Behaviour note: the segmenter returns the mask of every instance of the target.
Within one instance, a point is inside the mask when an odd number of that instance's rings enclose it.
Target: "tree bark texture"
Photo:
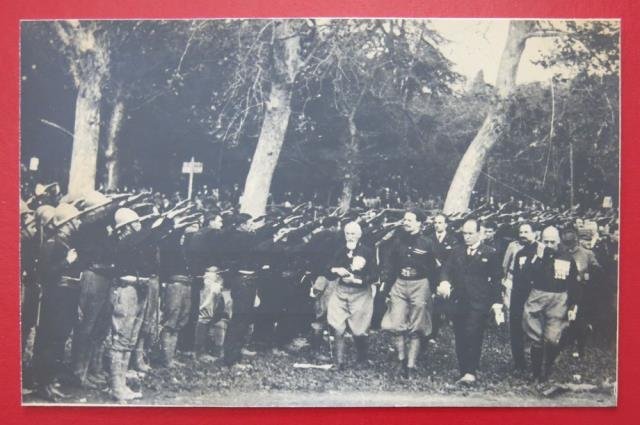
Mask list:
[[[346,146],[346,151],[345,156],[346,160],[343,173],[344,179],[342,192],[339,204],[340,211],[345,212],[349,211],[353,197],[353,191],[356,185],[358,177],[356,164],[359,154],[358,131],[355,121],[354,113],[348,118],[349,140]]]
[[[110,191],[114,191],[119,188],[120,171],[118,137],[121,129],[125,110],[124,102],[121,96],[117,96],[112,112],[109,124],[105,154],[106,178],[106,188]]]
[[[100,108],[102,97],[102,85],[108,76],[109,64],[109,52],[105,34],[99,35],[98,24],[94,22],[82,22],[75,20],[68,21],[55,21],[54,26],[65,48],[71,73],[78,91],[76,98],[74,132],[74,136],[69,175],[68,192],[70,196],[75,197],[95,188],[101,117]]]
[[[272,180],[287,130],[291,109],[292,86],[300,67],[300,40],[295,31],[295,23],[286,20],[276,24],[273,48],[274,64],[271,86],[264,117],[258,141],[252,160],[249,172],[246,179],[243,194],[240,200],[241,212],[249,214],[254,217],[260,216],[265,213]]]
[[[516,85],[517,73],[522,54],[534,25],[532,21],[518,21],[510,22],[507,40],[501,58],[496,82],[497,98],[490,110],[482,125],[461,159],[448,191],[444,207],[445,214],[451,214],[468,210],[472,193],[485,162],[487,155],[495,144],[502,136],[507,120],[506,114],[508,101]]]

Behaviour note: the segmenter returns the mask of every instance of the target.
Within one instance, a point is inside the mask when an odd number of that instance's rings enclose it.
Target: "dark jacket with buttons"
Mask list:
[[[475,309],[489,309],[493,303],[501,303],[501,284],[500,279],[501,271],[495,249],[481,243],[473,255],[467,255],[467,246],[459,245],[453,250],[442,270],[440,281],[448,281],[452,287],[451,299],[457,304],[471,307]]]
[[[409,234],[404,231],[398,231],[392,240],[383,260],[382,281],[392,283],[398,278],[409,280],[418,280],[426,278],[432,281],[436,271],[435,250],[432,241],[419,233],[414,235]]]
[[[578,282],[578,270],[575,262],[571,254],[562,250],[556,251],[545,248],[542,260],[540,260],[532,273],[533,277],[533,288],[541,291],[558,293],[565,292],[569,293],[567,303],[569,307],[576,305],[580,297],[580,286]]]

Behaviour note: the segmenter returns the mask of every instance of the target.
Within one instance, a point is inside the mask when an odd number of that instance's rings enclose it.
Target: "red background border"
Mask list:
[[[635,299],[640,298],[640,286],[632,283],[640,279],[637,267],[629,260],[634,254],[633,240],[638,233],[639,223],[634,213],[639,202],[634,196],[639,190],[640,169],[635,167],[640,149],[637,114],[640,80],[634,75],[639,69],[639,25],[635,0],[500,0],[434,1],[346,0],[263,1],[255,0],[218,1],[194,0],[15,0],[10,3],[6,0],[0,8],[0,44],[2,76],[0,80],[0,141],[2,145],[0,152],[0,231],[2,235],[0,267],[5,283],[0,300],[0,323],[6,324],[0,334],[0,423],[34,423],[42,425],[52,423],[81,424],[89,422],[93,425],[125,422],[163,424],[214,422],[227,424],[257,422],[262,424],[305,423],[357,424],[379,422],[402,423],[426,422],[470,424],[495,423],[512,424],[565,422],[583,425],[613,423],[638,423],[640,400],[637,386],[640,381],[637,352],[640,342],[637,332],[640,316],[635,311]],[[313,16],[510,17],[622,18],[622,194],[621,289],[620,310],[619,399],[617,408],[512,409],[508,408],[366,409],[274,409],[142,408],[24,408],[20,406],[19,375],[18,284],[18,225],[19,85],[19,19],[79,18],[144,18],[249,17],[280,17]]]

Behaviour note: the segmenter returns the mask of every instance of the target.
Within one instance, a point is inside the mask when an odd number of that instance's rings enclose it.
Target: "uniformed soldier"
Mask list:
[[[432,300],[429,281],[434,276],[436,265],[435,249],[431,241],[421,234],[421,225],[425,218],[423,213],[417,210],[409,210],[404,215],[402,229],[397,232],[383,261],[382,280],[385,285],[392,284],[389,293],[389,306],[381,323],[381,329],[394,332],[398,365],[403,376],[408,377],[415,371],[417,358],[420,351],[420,338],[430,335],[432,331]]]
[[[24,357],[25,351],[32,329],[36,324],[40,292],[36,276],[36,271],[38,255],[40,247],[38,241],[38,229],[35,212],[29,208],[21,198],[20,203],[21,235],[20,241],[21,281],[21,329],[22,351]]]
[[[533,271],[536,261],[540,261],[544,247],[534,240],[535,235],[531,224],[526,222],[519,225],[519,240],[523,248],[515,255],[513,269],[513,285],[510,299],[509,314],[510,338],[511,348],[514,364],[514,373],[519,374],[524,374],[526,370],[526,365],[524,347],[524,338],[523,321],[524,307],[533,285]]]
[[[165,367],[173,367],[179,332],[184,328],[188,321],[191,313],[192,291],[192,285],[195,284],[194,275],[191,270],[191,264],[187,254],[189,240],[199,229],[199,224],[193,223],[182,232],[175,231],[160,243],[160,277],[164,287],[162,309],[163,313],[162,330],[160,337],[162,356],[162,362]]]
[[[40,396],[51,402],[67,395],[55,387],[55,380],[62,371],[66,342],[77,319],[77,315],[80,275],[83,268],[81,254],[76,250],[74,239],[80,223],[79,217],[80,213],[75,207],[62,202],[55,209],[51,223],[55,234],[43,244],[40,255],[38,275],[43,287],[42,303],[34,350],[34,370]]]
[[[114,218],[115,224],[114,229],[116,240],[116,274],[115,285],[112,289],[111,296],[113,311],[111,322],[110,366],[111,393],[116,400],[121,402],[142,397],[141,392],[134,391],[126,385],[126,376],[132,350],[136,347],[147,305],[148,287],[149,282],[154,276],[149,274],[152,270],[148,266],[150,247],[155,247],[161,238],[167,235],[174,228],[173,216],[160,217],[151,224],[144,225],[136,212],[128,208],[121,208],[116,211]]]
[[[582,226],[579,232],[580,238],[574,231],[566,232],[563,236],[563,241],[568,251],[576,263],[578,273],[577,279],[580,284],[580,293],[578,301],[578,312],[576,320],[571,325],[566,336],[566,343],[573,349],[572,356],[576,358],[584,357],[585,352],[586,340],[592,328],[592,322],[594,314],[598,307],[597,291],[596,289],[597,281],[596,276],[601,271],[601,267],[592,251],[579,243],[581,238],[586,242],[590,241],[592,237],[591,232],[586,229]]]
[[[36,325],[40,299],[40,285],[37,278],[37,264],[40,247],[37,222],[35,212],[29,208],[24,201],[20,200],[21,237],[20,242],[21,282],[20,289],[21,325],[21,338],[23,374],[23,394],[30,393],[33,385],[31,362],[33,351],[33,330]]]
[[[305,253],[309,261],[309,269],[314,280],[311,290],[311,295],[314,300],[314,319],[311,325],[310,345],[312,349],[320,359],[325,359],[321,352],[324,331],[326,326],[326,319],[328,302],[337,284],[337,279],[333,279],[329,271],[332,258],[338,248],[341,241],[341,236],[339,232],[339,220],[334,217],[325,217],[321,230],[310,236],[309,242],[305,248]]]
[[[534,379],[544,381],[549,377],[552,366],[559,351],[560,338],[569,321],[575,320],[576,314],[576,304],[579,291],[577,284],[578,270],[571,254],[561,249],[559,231],[554,227],[546,227],[542,233],[542,242],[545,247],[542,255],[532,267],[531,274],[533,278],[532,288],[524,308],[524,329],[531,342],[531,366]]]

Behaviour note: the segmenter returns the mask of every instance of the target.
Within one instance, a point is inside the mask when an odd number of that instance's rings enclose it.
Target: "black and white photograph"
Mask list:
[[[620,20],[366,18],[193,19],[171,20],[21,20],[20,25],[20,298],[21,378],[22,406],[437,407],[617,406],[618,387],[618,284],[620,161]]]

